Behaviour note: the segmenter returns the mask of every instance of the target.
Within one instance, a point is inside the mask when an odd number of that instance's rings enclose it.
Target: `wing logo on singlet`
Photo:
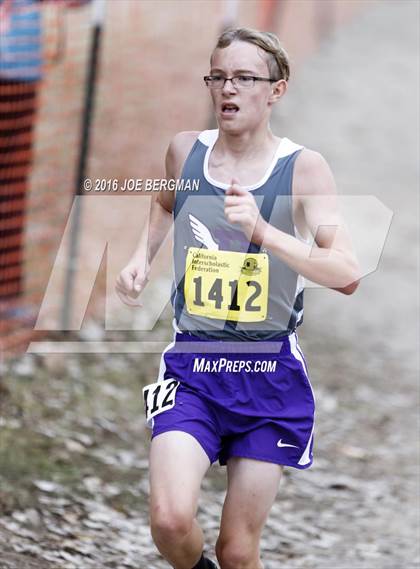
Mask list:
[[[195,247],[189,247],[186,259],[184,293],[187,311],[193,315],[216,319],[229,320],[241,322],[261,322],[267,318],[269,271],[269,263],[267,254],[261,253],[246,253],[218,250],[211,250]]]

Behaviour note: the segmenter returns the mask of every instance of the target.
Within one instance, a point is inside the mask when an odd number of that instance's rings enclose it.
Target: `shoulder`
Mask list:
[[[293,192],[295,195],[316,194],[323,194],[335,192],[335,184],[332,172],[325,158],[318,152],[304,147],[296,159],[294,167],[293,184]]]
[[[166,161],[167,170],[168,177],[178,178],[181,174],[182,168],[185,161],[200,133],[199,131],[184,131],[176,134],[172,139],[167,150]]]
[[[296,160],[295,165],[295,172],[301,174],[315,174],[324,171],[329,168],[328,164],[325,158],[319,152],[309,149],[305,147],[299,154]]]
[[[177,133],[172,139],[169,148],[171,148],[178,151],[192,146],[197,139],[200,134],[200,131],[183,131]]]

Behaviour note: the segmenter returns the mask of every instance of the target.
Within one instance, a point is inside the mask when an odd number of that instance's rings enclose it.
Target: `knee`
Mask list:
[[[251,549],[249,543],[240,540],[236,541],[224,541],[218,540],[216,544],[216,555],[219,563],[222,569],[256,569],[261,567],[258,551]]]
[[[194,517],[189,512],[178,509],[170,508],[166,508],[161,506],[157,506],[151,510],[150,519],[151,531],[154,541],[177,542],[181,540],[191,532]]]

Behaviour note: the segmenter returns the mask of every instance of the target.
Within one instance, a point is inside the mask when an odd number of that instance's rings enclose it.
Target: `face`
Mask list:
[[[285,90],[287,85],[285,81],[273,83],[258,81],[250,88],[234,87],[231,81],[227,81],[222,89],[211,89],[210,91],[218,124],[220,129],[233,134],[254,130],[264,124],[268,123],[272,105],[281,97]],[[211,59],[211,66],[210,75],[219,75],[225,77],[231,77],[239,75],[249,75],[260,77],[269,78],[270,74],[267,62],[267,56],[263,50],[248,42],[235,41],[227,47],[215,50]]]

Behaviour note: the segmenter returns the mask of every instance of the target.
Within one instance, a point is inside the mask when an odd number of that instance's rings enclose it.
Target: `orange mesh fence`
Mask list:
[[[65,174],[57,160],[57,145],[66,144],[66,136],[62,135],[62,129],[76,129],[77,125],[63,124],[62,117],[71,104],[71,91],[78,100],[79,116],[82,99],[82,72],[86,47],[81,41],[89,32],[89,8],[81,3],[74,16],[69,12],[70,3],[65,1],[41,2],[30,0],[1,0],[0,5],[0,347],[2,355],[26,348],[27,343],[34,334],[33,327],[45,287],[46,277],[53,261],[72,193],[72,175],[70,167]],[[45,121],[45,115],[51,114],[52,108],[44,99],[50,88],[54,93],[55,116]],[[80,38],[79,43],[67,45],[66,35],[70,25]],[[81,71],[79,76],[69,71],[70,62]],[[64,77],[70,92],[63,97]]]

